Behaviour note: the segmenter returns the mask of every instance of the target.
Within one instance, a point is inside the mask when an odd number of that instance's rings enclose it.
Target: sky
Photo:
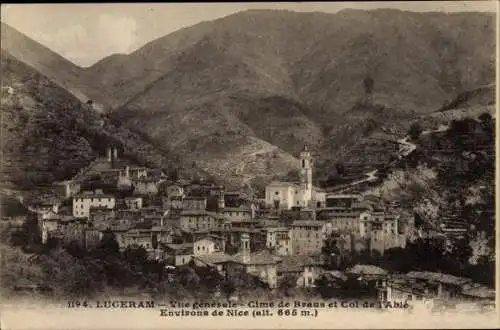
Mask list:
[[[316,11],[334,13],[346,8],[363,9],[391,8],[421,12],[432,11],[454,12],[467,11],[482,11],[497,12],[496,0],[491,1],[459,1],[355,2],[300,2],[288,3],[284,2],[262,3],[172,3],[84,4],[7,4],[1,6],[1,20],[33,39],[48,47],[76,64],[84,67],[89,66],[103,58],[115,53],[130,53],[150,41],[185,27],[204,21],[208,21],[249,9],[284,9],[302,12],[312,12]]]

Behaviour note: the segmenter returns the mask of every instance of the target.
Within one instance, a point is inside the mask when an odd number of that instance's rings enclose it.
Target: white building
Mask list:
[[[306,146],[303,150],[300,154],[300,182],[298,183],[283,182],[275,181],[270,183],[266,188],[266,193],[265,202],[266,206],[277,209],[290,209],[293,207],[321,207],[325,205],[326,195],[320,188],[313,187],[312,182],[312,157]]]
[[[125,203],[128,209],[133,210],[138,210],[142,208],[143,202],[142,197],[137,197],[137,196],[135,197],[126,197],[124,200]]]
[[[79,218],[84,218],[89,216],[89,212],[91,207],[98,207],[103,208],[114,209],[116,201],[113,195],[104,194],[101,190],[97,190],[93,192],[87,191],[73,197],[73,216]]]
[[[220,252],[220,250],[218,245],[213,238],[209,237],[208,237],[201,239],[194,242],[193,247],[193,252],[194,256],[205,255],[207,254],[211,254],[215,252]]]

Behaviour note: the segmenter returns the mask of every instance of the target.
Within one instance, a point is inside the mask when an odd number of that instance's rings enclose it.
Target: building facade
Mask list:
[[[265,203],[268,208],[279,209],[290,209],[293,207],[321,207],[325,206],[326,196],[325,192],[318,188],[313,186],[312,181],[312,172],[313,162],[311,154],[307,147],[304,147],[300,154],[299,175],[299,182],[295,183],[275,181],[266,186],[265,199]]]
[[[320,254],[326,237],[327,227],[325,223],[320,221],[294,221],[291,226],[292,249],[294,254],[315,255]]]
[[[93,192],[85,192],[81,194],[77,195],[73,197],[73,216],[79,218],[89,218],[90,207],[104,207],[108,209],[114,209],[116,200],[114,196],[109,194],[104,194],[101,190],[97,190]]]

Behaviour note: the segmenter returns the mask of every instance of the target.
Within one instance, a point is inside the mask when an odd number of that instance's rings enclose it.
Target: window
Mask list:
[[[302,168],[305,168],[305,159],[302,159]]]
[[[279,192],[277,191],[276,190],[275,195],[279,195]]]
[[[408,301],[411,301],[412,299],[412,295],[408,295],[407,298]]]

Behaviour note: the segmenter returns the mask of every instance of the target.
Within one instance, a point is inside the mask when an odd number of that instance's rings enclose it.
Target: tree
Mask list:
[[[373,92],[374,84],[374,80],[369,74],[363,81],[364,89],[366,97],[367,96],[371,95]]]
[[[124,259],[131,265],[133,269],[138,270],[142,270],[147,266],[148,262],[148,256],[147,252],[142,246],[134,245],[126,248],[123,254]]]
[[[72,256],[78,259],[82,259],[84,257],[88,254],[86,249],[82,247],[80,243],[74,240],[71,241],[64,245],[65,250]]]
[[[477,118],[481,121],[481,126],[485,132],[492,132],[493,130],[494,125],[493,124],[493,119],[490,113],[486,112],[482,114]]]
[[[323,274],[315,281],[315,286],[317,291],[323,299],[328,299],[334,297],[342,297],[346,294],[347,284],[345,281],[340,278]]]
[[[41,252],[42,250],[41,233],[38,224],[38,218],[34,215],[28,215],[20,228],[12,232],[10,239],[10,242],[12,245],[21,247],[26,252]]]
[[[234,282],[229,279],[225,279],[227,280],[224,280],[221,286],[221,290],[222,292],[225,296],[227,300],[233,295],[236,290],[236,286]]]
[[[472,249],[469,243],[469,239],[466,237],[460,239],[454,240],[449,250],[445,254],[452,267],[454,266],[458,267],[458,271],[468,264],[469,259],[472,255]]]
[[[101,259],[104,259],[108,257],[113,257],[117,258],[120,254],[118,241],[117,243],[115,235],[109,228],[103,232],[103,236],[97,246],[93,252],[95,256]]]
[[[420,136],[420,134],[424,131],[419,123],[413,123],[410,127],[408,134],[412,140],[417,140]]]
[[[292,295],[292,291],[297,285],[297,276],[291,275],[292,274],[287,274],[279,280],[278,285],[278,287],[287,297]]]
[[[199,288],[200,280],[200,278],[196,273],[194,269],[188,266],[184,266],[179,269],[179,283],[186,288],[195,289]]]
[[[342,177],[343,176],[344,176],[346,171],[345,168],[344,164],[342,163],[336,163],[335,166],[337,174]]]
[[[339,264],[340,250],[338,247],[338,237],[333,234],[326,238],[323,246],[321,250],[322,253],[325,257],[327,261],[328,265],[328,267],[332,269],[336,269],[337,268]]]
[[[408,250],[398,247],[394,247],[396,248],[391,248],[385,251],[381,259],[381,264],[383,268],[393,272],[398,272],[405,273],[411,270],[413,266],[411,258],[408,257]]]

